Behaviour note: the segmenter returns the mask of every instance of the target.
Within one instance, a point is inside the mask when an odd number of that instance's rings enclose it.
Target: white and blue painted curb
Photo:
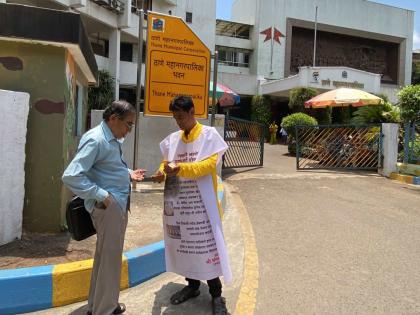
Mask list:
[[[0,314],[4,315],[24,313],[39,310],[70,304],[78,301],[82,301],[87,299],[90,276],[93,261],[93,259],[72,263],[6,270],[0,270]],[[150,245],[129,251],[123,254],[123,264],[121,280],[121,289],[125,289],[137,285],[165,272],[164,243],[162,241]]]

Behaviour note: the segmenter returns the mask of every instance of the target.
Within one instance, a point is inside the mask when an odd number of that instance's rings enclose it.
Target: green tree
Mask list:
[[[114,101],[114,90],[115,80],[108,72],[104,70],[100,70],[98,74],[99,74],[98,86],[90,87],[88,91],[88,104],[89,110],[97,109],[100,110],[104,109]]]
[[[416,121],[420,121],[420,85],[410,85],[403,88],[398,94],[399,100],[399,104],[401,108],[401,118],[406,122]]]
[[[251,120],[254,121],[258,122],[262,124],[266,127],[268,128],[269,122],[270,124],[271,114],[271,109],[270,102],[269,98],[265,97],[261,95],[256,95],[252,98],[251,105],[252,110],[251,115]]]
[[[420,63],[418,62],[413,62],[412,65],[412,77],[411,82],[413,85],[420,84]]]
[[[318,94],[317,90],[313,88],[303,87],[296,87],[298,88],[294,88],[290,91],[289,102],[289,107],[293,113],[301,112],[305,112],[305,108],[304,103]]]
[[[361,125],[373,123],[397,123],[401,121],[400,115],[400,111],[399,107],[392,104],[388,102],[381,105],[376,105],[364,106],[357,109],[353,114],[353,118],[351,119],[351,123],[357,125]]]
[[[327,125],[331,124],[332,120],[332,109],[331,107],[327,107],[325,108],[313,108],[307,109],[306,108],[305,113],[313,117],[317,120],[320,125]]]
[[[293,113],[301,112],[311,116],[315,118],[320,124],[331,124],[331,114],[332,112],[331,107],[323,108],[312,109],[308,109],[304,107],[305,102],[317,95],[318,93],[316,89],[307,87],[298,87],[292,89],[290,93],[289,103],[289,107]]]
[[[335,124],[346,124],[350,123],[354,109],[352,106],[342,106],[340,107],[333,107],[332,110],[332,123]]]

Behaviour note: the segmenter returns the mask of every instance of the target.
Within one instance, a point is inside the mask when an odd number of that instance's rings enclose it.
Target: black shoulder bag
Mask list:
[[[93,225],[91,217],[89,213],[86,209],[84,205],[84,200],[76,196],[68,202],[67,207],[66,214],[66,218],[69,232],[74,240],[79,241],[83,240],[97,233]]]

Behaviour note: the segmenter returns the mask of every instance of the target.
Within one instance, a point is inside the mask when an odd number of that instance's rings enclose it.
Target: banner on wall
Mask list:
[[[194,102],[196,118],[207,118],[208,112],[210,66],[210,50],[181,18],[172,16],[165,15],[148,11],[148,17],[147,40],[147,54],[145,104],[144,111],[145,115],[173,116],[169,109],[169,104],[172,99],[179,95],[186,95],[191,96]]]

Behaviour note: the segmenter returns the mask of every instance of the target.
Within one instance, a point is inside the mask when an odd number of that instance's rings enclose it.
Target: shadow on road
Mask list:
[[[182,289],[186,285],[177,283],[170,282],[162,287],[160,290],[155,293],[155,298],[153,307],[152,311],[152,315],[161,315],[159,314],[170,315],[180,314],[187,315],[206,315],[212,313],[211,298],[210,294],[208,292],[208,287],[206,284],[202,283],[200,287],[201,294],[197,297],[189,300],[181,304],[177,305],[172,305],[170,302],[170,297],[176,292]]]
[[[88,309],[88,305],[86,305],[88,304],[84,305],[75,310],[68,314],[71,315],[86,315]]]
[[[261,168],[263,167],[253,167],[249,168],[241,168],[223,169],[222,171],[222,175],[223,179],[226,179],[236,174],[244,173],[256,170]]]

